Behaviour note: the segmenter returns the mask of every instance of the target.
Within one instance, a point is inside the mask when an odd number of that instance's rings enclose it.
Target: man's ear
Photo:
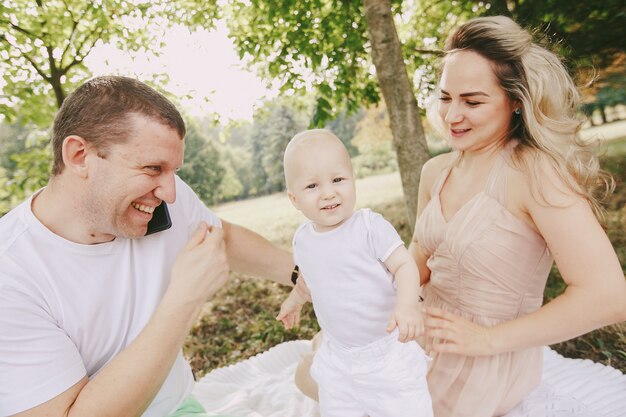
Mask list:
[[[66,169],[68,169],[73,173],[83,178],[87,178],[88,166],[87,158],[88,154],[88,147],[86,142],[82,137],[73,135],[65,138],[62,145],[62,151],[63,161]]]

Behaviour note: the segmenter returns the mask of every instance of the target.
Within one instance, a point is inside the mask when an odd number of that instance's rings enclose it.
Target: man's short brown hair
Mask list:
[[[104,157],[110,145],[127,142],[131,130],[130,118],[131,114],[139,114],[153,119],[176,130],[182,140],[185,136],[186,130],[182,116],[171,101],[149,86],[135,79],[119,76],[103,76],[91,79],[79,87],[65,99],[54,120],[52,136],[53,162],[52,175],[60,174],[64,168],[62,153],[63,140],[67,137],[73,135],[82,137]]]

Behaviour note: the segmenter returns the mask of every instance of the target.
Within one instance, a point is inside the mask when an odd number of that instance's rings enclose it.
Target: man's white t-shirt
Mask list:
[[[303,223],[294,234],[293,245],[294,259],[306,281],[311,293],[312,301],[317,320],[325,335],[347,347],[365,346],[388,335],[386,327],[396,303],[396,291],[393,277],[384,264],[387,259],[403,242],[392,225],[379,214],[367,209],[362,209],[357,211],[339,227],[326,232],[316,232],[312,222]]]
[[[170,229],[137,239],[117,238],[110,242],[94,245],[82,245],[65,240],[44,227],[33,214],[30,198],[0,219],[0,343],[0,415],[10,415],[44,403],[65,391],[86,375],[91,378],[136,338],[150,319],[169,283],[171,270],[175,259],[201,220],[216,225],[221,225],[219,218],[209,211],[186,184],[177,177],[176,182],[177,198],[175,204],[168,205],[173,224]],[[157,396],[143,416],[160,417],[174,411],[193,388],[193,375],[181,352]]]

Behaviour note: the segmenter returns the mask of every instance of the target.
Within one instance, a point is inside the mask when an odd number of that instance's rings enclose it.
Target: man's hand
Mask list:
[[[209,226],[205,223],[201,222],[185,247],[178,256],[172,270],[172,277],[167,295],[174,296],[181,301],[190,302],[200,306],[223,286],[228,279],[229,267],[224,244],[222,229],[214,226]]]
[[[398,340],[404,343],[415,339],[423,333],[424,325],[423,319],[419,304],[412,306],[397,306],[389,320],[387,328],[387,332],[391,332],[397,327],[399,331]]]
[[[17,415],[26,417],[43,416],[59,417],[68,416],[141,415],[156,395],[167,376],[188,334],[190,328],[204,302],[224,285],[229,271],[221,229],[201,223],[178,256],[172,270],[170,285],[153,316],[135,340],[114,357],[94,378],[84,377],[75,385],[51,400]]]

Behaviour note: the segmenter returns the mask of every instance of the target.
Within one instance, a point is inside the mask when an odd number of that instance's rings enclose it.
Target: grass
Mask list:
[[[273,317],[278,313],[280,304],[288,293],[288,289],[268,281],[232,274],[231,278],[222,290],[209,302],[189,335],[184,351],[197,375],[201,376],[215,368],[231,364],[264,351],[283,341],[310,338],[319,330],[309,303],[305,308],[300,329],[287,331]],[[256,199],[222,205],[214,208],[215,212],[224,219],[247,227],[263,235],[281,247],[289,248],[293,232],[305,218],[291,206],[286,195],[282,193]],[[622,268],[626,268],[626,136],[607,141],[607,149],[601,161],[604,168],[611,171],[616,181],[616,190],[607,204],[607,232],[619,257]],[[617,368],[626,374],[626,323],[621,323],[596,330],[580,337],[552,346],[561,354],[568,357],[589,359]],[[367,206],[383,214],[397,229],[405,241],[410,240],[410,232],[398,173],[394,173],[357,180],[358,207]],[[550,300],[562,292],[565,286],[555,267],[550,275],[545,293],[545,301]]]

